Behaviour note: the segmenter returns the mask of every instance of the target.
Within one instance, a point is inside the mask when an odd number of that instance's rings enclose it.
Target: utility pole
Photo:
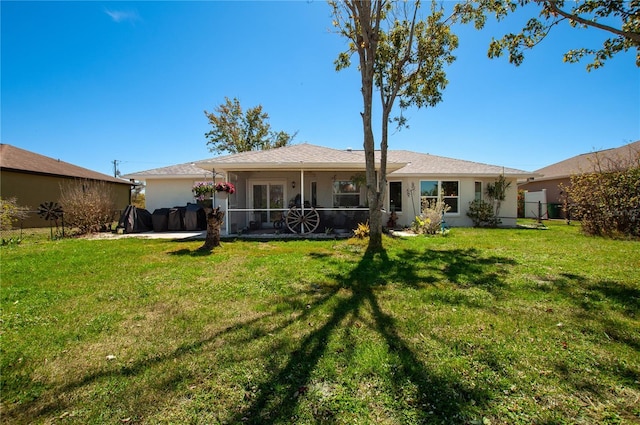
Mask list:
[[[120,173],[118,169],[118,164],[122,161],[114,159],[113,162],[112,160],[113,166],[114,178],[117,178]]]

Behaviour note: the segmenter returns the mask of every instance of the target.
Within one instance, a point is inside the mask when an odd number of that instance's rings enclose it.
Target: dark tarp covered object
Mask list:
[[[152,215],[145,209],[139,209],[132,205],[128,205],[125,209],[118,223],[118,228],[123,228],[125,233],[138,233],[150,231],[152,230]]]
[[[168,224],[169,208],[161,208],[154,210],[152,216],[153,232],[164,232],[168,231]]]
[[[206,218],[206,214],[204,209],[201,205],[188,203],[186,207],[184,218],[184,222],[185,230],[189,231],[200,230],[206,230],[207,226]]]
[[[184,218],[186,207],[174,207],[170,209],[168,219],[168,231],[180,231],[185,230],[184,223]]]

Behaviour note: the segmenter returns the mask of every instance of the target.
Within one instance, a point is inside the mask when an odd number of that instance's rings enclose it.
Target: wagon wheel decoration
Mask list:
[[[63,211],[61,206],[54,202],[45,202],[39,205],[38,215],[44,219],[50,221],[55,221],[57,225],[57,220],[62,217]]]
[[[61,206],[54,202],[45,202],[40,205],[38,211],[38,215],[44,219],[55,223],[56,231],[58,230],[58,219],[63,218],[63,210]],[[53,238],[53,227],[50,223],[50,234],[52,240]],[[64,238],[64,222],[62,232]]]
[[[285,220],[290,232],[302,234],[313,233],[318,227],[320,220],[318,212],[314,209],[299,209],[296,207],[289,208],[289,210]]]

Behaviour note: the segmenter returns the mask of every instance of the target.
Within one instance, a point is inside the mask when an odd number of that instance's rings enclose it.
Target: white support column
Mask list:
[[[226,197],[225,212],[225,226],[224,235],[228,235],[230,227],[228,226],[230,225],[229,220],[230,219],[229,214],[229,198],[230,194]],[[228,172],[225,176],[225,181],[229,182],[229,175]]]

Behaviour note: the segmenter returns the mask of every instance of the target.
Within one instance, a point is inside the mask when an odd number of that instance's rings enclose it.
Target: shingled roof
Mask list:
[[[319,170],[359,169],[365,170],[365,156],[363,150],[340,150],[303,143],[299,144],[270,150],[246,152],[224,156],[196,162],[196,165],[208,169],[243,170],[273,169],[286,170],[310,169]],[[495,176],[501,174],[521,178],[525,178],[536,175],[526,171],[498,166],[402,150],[388,150],[387,169],[392,176],[443,175],[454,175]],[[376,161],[379,162],[379,152],[376,152]]]
[[[4,170],[20,172],[53,176],[78,178],[130,185],[130,182],[68,163],[63,161],[38,154],[7,144],[0,144],[0,169]]]
[[[572,175],[581,173],[594,171],[594,167],[598,162],[605,170],[613,166],[623,165],[631,161],[638,161],[640,158],[640,140],[621,147],[587,153],[575,156],[540,169],[535,172],[544,176],[536,179],[536,181],[566,178]]]
[[[186,163],[152,169],[128,174],[124,177],[139,180],[144,180],[148,178],[164,178],[168,177],[175,178],[211,178],[213,172],[204,170],[204,169],[197,166],[192,162],[190,163]]]
[[[403,150],[395,151],[391,149],[388,153],[388,162],[406,163],[403,167],[391,173],[390,176],[414,176],[437,175],[464,176],[493,177],[502,174],[508,177],[513,177],[524,178],[535,175],[529,172],[517,169],[446,157]]]
[[[364,151],[352,150],[340,150],[304,143],[274,149],[244,152],[214,158],[197,162],[196,165],[205,169],[246,170],[271,169],[284,170],[298,170],[302,167],[308,169],[321,170],[354,169],[363,168],[365,163]],[[397,164],[396,168],[405,164]]]

